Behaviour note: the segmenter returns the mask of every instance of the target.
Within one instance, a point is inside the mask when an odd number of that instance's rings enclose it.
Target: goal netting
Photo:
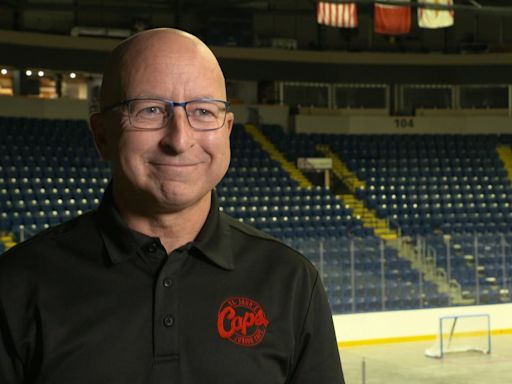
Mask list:
[[[490,316],[487,314],[470,314],[466,315],[457,315],[440,317],[436,339],[432,347],[425,351],[426,357],[442,358],[446,353],[463,352],[479,352],[487,354],[491,352],[491,343]]]

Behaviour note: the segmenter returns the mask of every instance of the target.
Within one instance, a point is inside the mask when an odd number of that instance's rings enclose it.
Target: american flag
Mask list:
[[[317,5],[317,23],[340,28],[358,28],[357,7],[355,3],[338,3],[319,1]]]

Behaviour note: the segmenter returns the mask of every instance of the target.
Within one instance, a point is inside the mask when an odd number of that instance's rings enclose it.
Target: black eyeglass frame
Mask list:
[[[189,126],[196,131],[204,132],[205,131],[213,131],[221,129],[225,124],[227,114],[230,110],[231,105],[229,101],[212,98],[200,98],[182,102],[178,102],[168,99],[156,97],[146,97],[142,98],[136,98],[128,99],[124,100],[119,103],[112,105],[106,107],[101,109],[101,113],[106,113],[122,107],[129,107],[130,103],[136,101],[155,100],[163,102],[166,104],[168,110],[172,107],[171,111],[176,107],[182,107],[185,112]],[[217,128],[199,129],[195,128],[190,122],[188,114],[186,108],[187,105],[194,102],[218,102],[224,104],[225,113],[224,114],[224,118],[221,125]],[[130,123],[134,128],[139,129],[160,129],[164,126],[157,128],[141,128],[133,126],[131,114],[128,115]],[[168,113],[167,119],[172,115]]]

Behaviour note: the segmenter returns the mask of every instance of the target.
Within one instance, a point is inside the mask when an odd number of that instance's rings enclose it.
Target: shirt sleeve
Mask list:
[[[325,384],[343,384],[345,383],[330,308],[324,288],[317,274],[311,295],[310,301],[300,338],[296,348],[295,355],[296,357],[291,376],[287,383],[292,384],[320,383]]]
[[[23,369],[22,364],[15,350],[12,332],[8,324],[5,303],[3,302],[1,292],[0,293],[0,383],[19,384],[23,383]]]
[[[19,384],[23,383],[22,364],[16,356],[9,333],[9,332],[4,321],[0,316],[0,383]]]
[[[27,338],[20,338],[19,336],[25,333],[28,322],[24,315],[26,306],[26,302],[27,290],[26,286],[27,274],[21,271],[15,262],[14,266],[8,260],[10,255],[4,253],[0,258],[0,383],[18,384],[27,383],[27,377],[25,377],[25,365],[21,356],[22,351],[20,349],[28,350],[30,342]]]

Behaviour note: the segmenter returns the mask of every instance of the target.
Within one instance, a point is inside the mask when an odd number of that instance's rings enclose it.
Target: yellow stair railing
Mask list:
[[[357,178],[357,176],[351,172],[348,168],[334,152],[330,148],[328,145],[322,145],[318,144],[315,148],[325,155],[326,157],[331,159],[333,163],[333,172],[349,189],[353,194],[359,188],[365,188],[365,183]]]
[[[512,150],[511,146],[507,145],[498,145],[496,149],[498,154],[500,158],[503,162],[508,175],[510,181],[512,182]]]
[[[366,206],[363,201],[351,194],[341,194],[340,197],[348,208],[352,210],[354,216],[362,221],[364,227],[373,229],[376,236],[377,236],[384,240],[395,240],[399,237],[397,231],[390,228],[387,220],[378,217],[375,212],[367,207]]]
[[[4,244],[5,248],[5,250],[7,250],[15,245],[16,245],[16,241],[14,240],[14,236],[10,233],[4,233],[0,235],[0,242],[2,242]]]
[[[306,177],[292,162],[288,161],[284,155],[280,152],[274,144],[270,142],[262,132],[255,126],[247,123],[244,127],[247,133],[251,135],[255,141],[259,143],[264,150],[268,153],[271,158],[279,162],[282,168],[286,170],[289,174],[291,178],[297,181],[302,188],[311,188],[313,185]]]
[[[351,172],[343,161],[332,151],[328,145],[317,145],[317,149],[327,157],[331,159],[333,164],[333,172],[349,189],[353,193],[339,195],[344,202],[353,212],[354,216],[362,221],[364,227],[373,228],[375,234],[379,237],[385,240],[396,240],[398,237],[398,232],[390,228],[387,221],[378,217],[375,212],[367,207],[362,200],[358,199],[354,194],[358,188],[365,188],[365,183],[359,179],[355,174]]]

